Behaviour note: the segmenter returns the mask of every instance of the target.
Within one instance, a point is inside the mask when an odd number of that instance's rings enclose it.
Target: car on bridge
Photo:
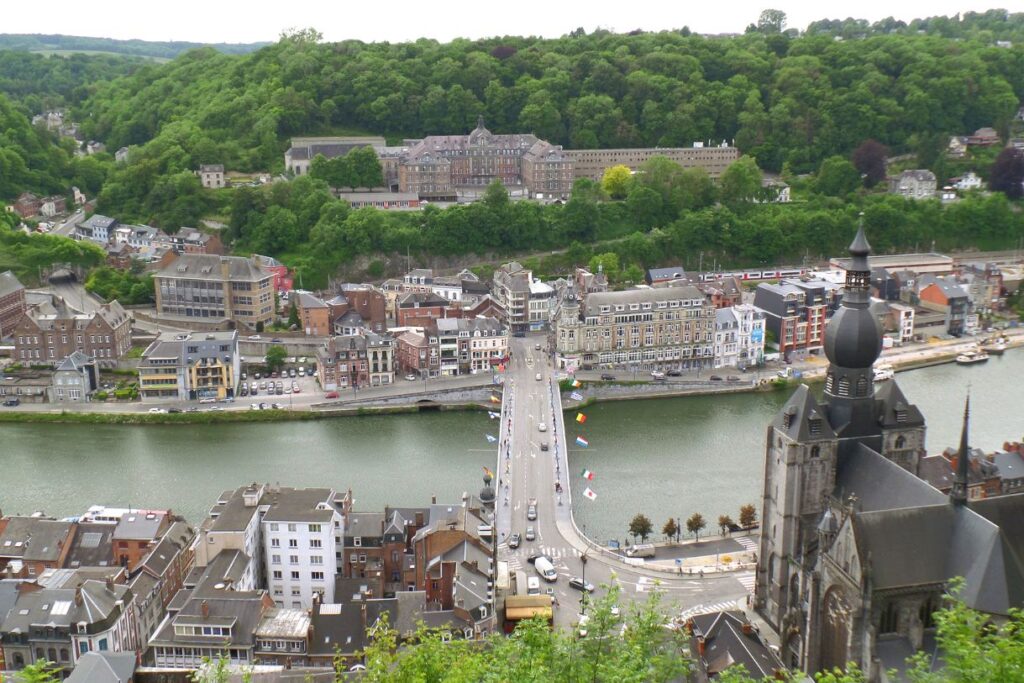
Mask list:
[[[508,542],[508,547],[511,549],[515,549],[519,547],[521,543],[521,535],[517,532],[511,535]]]
[[[539,423],[538,426],[538,430],[541,432],[545,432],[547,431],[547,427],[545,423]]]
[[[533,521],[537,519],[537,503],[536,499],[530,499],[527,510],[527,518],[529,521]]]
[[[549,444],[546,440],[540,444],[541,451],[545,452],[549,450]]]
[[[528,526],[526,531],[525,536],[526,541],[532,541],[536,540],[536,534],[533,526]]]
[[[536,373],[535,378],[536,381],[542,381],[542,374],[540,373]]]
[[[613,381],[617,378],[615,376],[609,373],[602,373],[599,378],[603,381]]]

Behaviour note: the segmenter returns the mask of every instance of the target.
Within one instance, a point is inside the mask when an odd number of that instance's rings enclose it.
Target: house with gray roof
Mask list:
[[[35,516],[29,517],[9,517],[0,535],[0,576],[20,577],[39,576],[44,570],[63,567],[72,546],[72,541],[77,529],[73,523]]]
[[[56,368],[53,374],[53,386],[51,394],[55,402],[73,402],[86,401],[92,393],[96,391],[99,386],[99,370],[95,359],[80,351],[76,350],[62,361]]]
[[[687,622],[687,627],[691,634],[690,640],[692,660],[695,666],[690,679],[694,683],[707,683],[716,679],[719,674],[731,667],[742,666],[750,677],[757,680],[774,679],[787,669],[742,612],[736,611],[721,611],[692,616]]]
[[[898,176],[889,178],[889,192],[908,198],[917,199],[929,199],[935,197],[937,188],[937,182],[934,173],[926,169],[905,170]]]
[[[80,657],[74,669],[66,680],[71,683],[133,683],[135,674],[136,656],[134,652],[100,652],[96,651],[86,653]]]
[[[113,235],[113,232],[119,224],[116,219],[98,214],[94,214],[87,219],[76,226],[75,233],[75,238],[81,240],[88,240],[102,245],[108,243]]]

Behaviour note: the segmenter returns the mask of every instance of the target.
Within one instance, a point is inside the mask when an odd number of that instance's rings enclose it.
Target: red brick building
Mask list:
[[[12,334],[16,326],[26,312],[25,288],[10,270],[0,273],[0,339],[8,337]]]
[[[399,372],[404,375],[415,374],[421,377],[435,377],[439,374],[440,366],[440,357],[437,337],[425,332],[410,330],[399,335],[396,340],[396,362]]]
[[[52,297],[51,302],[29,309],[14,329],[13,336],[15,344],[14,359],[24,364],[55,365],[75,351],[80,351],[95,358],[100,367],[113,367],[131,348],[131,317],[116,300],[102,306],[93,313],[88,314],[75,312],[59,297]]]
[[[408,292],[399,297],[396,302],[396,323],[398,327],[411,326],[425,326],[438,319],[448,317],[449,301],[433,293]]]

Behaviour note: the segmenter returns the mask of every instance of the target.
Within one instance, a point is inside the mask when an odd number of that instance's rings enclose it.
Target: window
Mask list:
[[[308,531],[311,533],[320,533],[321,531],[321,525],[319,524],[309,524],[308,527]]]
[[[280,526],[276,523],[270,523],[270,531],[278,531],[279,527]]]
[[[299,556],[295,555],[290,555],[289,557],[289,561],[291,565],[299,564]]]
[[[281,556],[276,554],[272,556],[272,564],[280,564],[281,562]]]
[[[289,548],[293,548],[293,549],[298,547],[298,543],[297,539],[289,539]]]
[[[324,581],[324,572],[315,571],[311,573],[311,579],[314,581]]]
[[[323,557],[320,555],[310,555],[310,565],[323,565]]]
[[[309,547],[313,549],[318,549],[322,547],[322,543],[321,540],[317,539],[312,539],[311,538]]]
[[[289,523],[288,526],[288,531],[293,533],[297,531],[297,525],[293,523]]]
[[[277,580],[281,580],[283,578],[282,575],[282,571],[280,570],[274,570],[272,573],[273,579]]]
[[[300,572],[296,571],[292,571],[290,575],[292,580],[296,581],[300,580]]]
[[[354,537],[353,540],[353,546],[357,547],[361,547],[361,537]]]
[[[274,538],[272,539],[271,540],[271,547],[276,548],[280,547],[280,543],[279,539],[275,538]]]

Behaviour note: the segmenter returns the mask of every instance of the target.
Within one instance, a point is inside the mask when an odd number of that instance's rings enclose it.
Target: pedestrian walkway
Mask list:
[[[758,552],[758,543],[749,536],[738,536],[733,539],[742,546],[745,551],[754,552]]]
[[[748,591],[753,592],[755,587],[756,577],[753,572],[738,573],[734,578],[742,584]]]
[[[723,611],[738,610],[743,610],[746,600],[732,600],[694,606],[680,613],[679,620],[684,622],[691,617],[698,615]]]

